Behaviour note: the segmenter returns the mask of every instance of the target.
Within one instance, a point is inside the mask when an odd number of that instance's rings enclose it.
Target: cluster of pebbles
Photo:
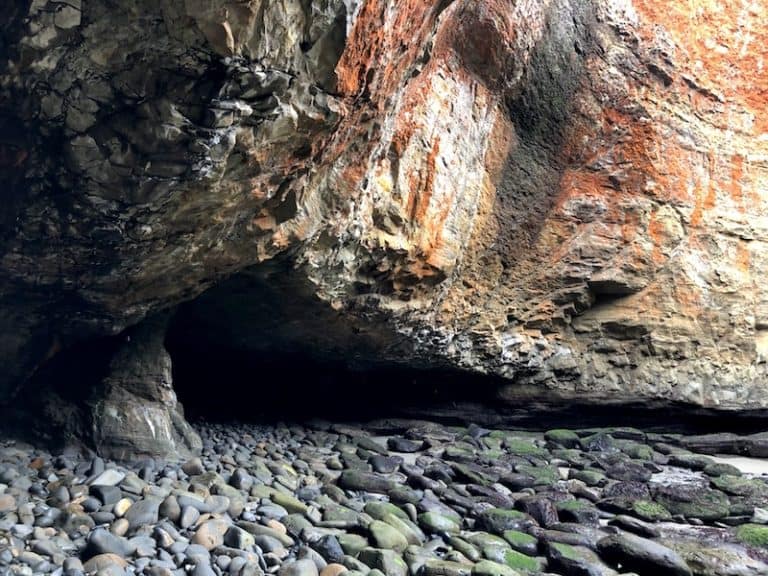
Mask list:
[[[631,428],[552,430],[542,433],[448,426],[422,421],[387,421],[359,426],[316,423],[303,426],[199,425],[204,446],[202,456],[177,465],[150,461],[119,464],[73,453],[52,454],[11,439],[0,442],[0,573],[24,576],[35,574],[120,576],[130,574],[165,575],[393,576],[511,576],[530,574],[606,576],[619,574],[737,576],[768,575],[768,477],[744,473],[732,464],[688,450],[684,435],[647,433]]]

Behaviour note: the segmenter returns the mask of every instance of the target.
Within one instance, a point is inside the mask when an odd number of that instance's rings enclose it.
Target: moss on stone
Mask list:
[[[659,521],[671,519],[672,515],[664,506],[655,502],[644,500],[638,500],[633,503],[632,507],[635,514],[642,519],[650,521]]]
[[[560,478],[557,468],[550,466],[519,465],[515,470],[519,473],[532,477],[535,485],[539,486],[546,485],[554,485]]]
[[[502,534],[505,540],[515,547],[519,547],[526,546],[537,543],[537,539],[530,535],[520,531],[512,530],[507,530]]]
[[[738,540],[750,546],[759,548],[768,549],[768,526],[755,524],[746,524],[741,526],[737,529],[736,536]]]
[[[711,478],[711,483],[719,489],[729,494],[743,496],[755,496],[768,497],[768,485],[759,480],[742,477],[729,474]]]
[[[622,447],[622,451],[633,459],[648,460],[652,460],[654,456],[654,451],[650,446],[643,444],[631,442]]]
[[[579,445],[579,436],[574,431],[565,429],[554,429],[545,432],[544,436],[545,440],[555,443],[568,448]]]
[[[545,457],[549,455],[548,451],[545,449],[535,445],[532,441],[526,439],[514,438],[508,437],[505,441],[505,446],[510,454],[520,456],[530,456]]]
[[[526,555],[510,549],[505,552],[504,558],[506,565],[513,569],[531,572],[539,571],[541,567],[539,561],[535,558]]]
[[[579,552],[572,546],[567,544],[554,542],[550,544],[559,554],[568,559],[575,560],[580,560]]]
[[[605,481],[605,474],[596,470],[584,469],[586,470],[571,470],[569,477],[583,482],[589,486],[597,486]]]
[[[579,511],[591,508],[593,507],[593,505],[583,500],[573,499],[575,500],[565,500],[557,503],[556,507],[558,511],[566,510],[569,511]]]

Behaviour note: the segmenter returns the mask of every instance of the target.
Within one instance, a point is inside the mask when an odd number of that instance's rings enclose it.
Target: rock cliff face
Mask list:
[[[10,57],[0,60],[0,169],[5,186],[0,222],[0,397],[8,398],[42,363],[79,341],[120,332],[147,317],[197,296],[222,279],[278,259],[289,264],[286,281],[304,298],[306,314],[328,315],[354,332],[365,332],[377,358],[419,365],[443,365],[506,378],[503,398],[588,398],[597,401],[653,399],[729,409],[768,407],[768,295],[761,283],[768,266],[768,33],[763,25],[768,9],[762,0],[738,3],[607,0],[171,0],[166,1],[30,0],[6,6],[0,46]],[[244,314],[241,321],[258,332],[260,319]],[[330,332],[307,337],[339,339]]]

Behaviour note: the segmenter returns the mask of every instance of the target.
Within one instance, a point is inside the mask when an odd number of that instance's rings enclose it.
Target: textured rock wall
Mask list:
[[[296,282],[310,282],[321,306],[356,326],[376,326],[400,336],[382,340],[379,356],[418,365],[440,363],[508,379],[502,394],[509,402],[528,397],[679,401],[720,408],[768,408],[768,295],[760,285],[768,264],[768,138],[765,3],[667,3],[648,0],[383,0],[306,2],[297,0],[123,2],[34,0],[14,6],[0,30],[9,59],[0,63],[0,170],[9,190],[0,215],[0,357],[7,369],[0,377],[0,396],[7,398],[42,361],[80,339],[119,332],[150,314],[196,296],[222,278],[280,255],[291,259]]]

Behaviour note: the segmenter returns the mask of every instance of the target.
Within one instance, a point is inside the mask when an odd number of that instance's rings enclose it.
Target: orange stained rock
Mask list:
[[[724,96],[727,102],[745,108],[755,114],[751,133],[756,136],[768,132],[768,115],[765,110],[768,103],[768,3],[764,0],[741,0],[737,1],[705,0],[671,1],[667,0],[642,0],[633,2],[641,18],[641,35],[648,42],[656,35],[656,28],[659,24],[672,38],[676,48],[675,60],[703,85],[712,87]]]
[[[747,242],[743,240],[738,240],[736,247],[736,261],[738,269],[744,274],[749,274],[751,270],[751,257]]]
[[[436,0],[399,0],[396,11],[387,10],[392,2],[385,0],[366,0],[363,4],[348,38],[344,51],[336,69],[336,73],[339,91],[346,96],[359,96],[367,89],[372,101],[382,104],[386,94],[399,84],[402,75],[419,52],[424,49],[426,37],[433,27],[436,14],[435,7],[441,3]]]
[[[663,251],[663,247],[666,242],[666,227],[664,222],[659,218],[657,213],[653,212],[650,216],[648,227],[648,235],[652,242],[652,246],[651,259],[656,266],[663,265],[666,260],[666,256]]]

